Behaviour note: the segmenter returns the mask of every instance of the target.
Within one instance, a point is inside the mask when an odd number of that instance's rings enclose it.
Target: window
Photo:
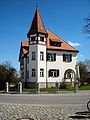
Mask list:
[[[44,60],[44,52],[41,52],[40,50],[40,60]]]
[[[47,61],[56,61],[56,53],[47,53]]]
[[[32,60],[35,60],[35,52],[32,52]]]
[[[35,77],[36,75],[36,73],[35,69],[32,69],[32,77]]]
[[[31,41],[34,41],[35,39],[35,37],[31,37]]]
[[[57,69],[50,69],[49,72],[49,77],[58,77],[59,75],[59,70]]]
[[[50,39],[50,45],[52,46],[61,47],[61,42],[51,41]]]
[[[72,60],[72,54],[63,54],[63,61],[66,62],[71,62]]]
[[[40,77],[44,77],[44,69],[40,69]]]
[[[44,41],[44,37],[40,37],[40,41]]]

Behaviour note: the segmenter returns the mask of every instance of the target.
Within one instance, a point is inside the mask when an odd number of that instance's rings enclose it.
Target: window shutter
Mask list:
[[[70,54],[70,63],[72,60],[72,54]]]
[[[50,69],[48,72],[48,77],[50,77]]]
[[[56,61],[56,53],[54,53],[54,61]]]
[[[59,70],[57,70],[57,78],[59,75]]]
[[[63,61],[65,61],[65,54],[63,54]]]

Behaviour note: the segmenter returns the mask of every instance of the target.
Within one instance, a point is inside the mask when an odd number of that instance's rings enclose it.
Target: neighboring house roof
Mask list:
[[[42,33],[47,34],[46,30],[43,23],[42,19],[40,15],[40,13],[37,7],[32,21],[32,22],[29,32],[27,33],[27,37],[31,36],[30,35],[30,34],[37,33]]]
[[[47,42],[47,49],[61,50],[67,51],[78,52],[80,52],[66,42],[54,33],[49,30],[47,30],[48,35]],[[54,42],[61,42],[61,46],[60,47],[52,46],[50,44],[50,40]]]
[[[22,41],[21,44],[22,47],[28,47],[29,45],[28,41]]]
[[[28,41],[22,41],[21,44],[22,50],[22,54],[24,54],[24,55],[28,53],[29,51],[29,45]]]

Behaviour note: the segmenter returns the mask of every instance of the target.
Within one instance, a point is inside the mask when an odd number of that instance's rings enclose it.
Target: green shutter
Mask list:
[[[70,54],[70,63],[72,60],[72,54]]]
[[[63,54],[63,61],[67,61],[65,59],[65,54]]]
[[[56,61],[56,53],[54,53],[54,61]]]
[[[59,70],[57,70],[57,78],[59,75]]]
[[[51,74],[51,70],[49,70],[48,73],[48,77],[52,76],[51,75],[50,72]]]

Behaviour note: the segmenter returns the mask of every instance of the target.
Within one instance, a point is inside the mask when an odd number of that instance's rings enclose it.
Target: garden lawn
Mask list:
[[[90,90],[90,85],[86,85],[88,86],[82,86],[78,89],[81,90]]]
[[[41,87],[40,92],[50,92],[52,93],[58,90],[55,88],[42,88]],[[59,91],[74,91],[76,89],[73,87],[69,87],[71,86],[68,87],[64,89],[59,89]],[[23,92],[36,92],[36,89],[24,88],[23,87]],[[86,85],[88,86],[82,86],[78,89],[81,90],[90,90],[90,85]]]

